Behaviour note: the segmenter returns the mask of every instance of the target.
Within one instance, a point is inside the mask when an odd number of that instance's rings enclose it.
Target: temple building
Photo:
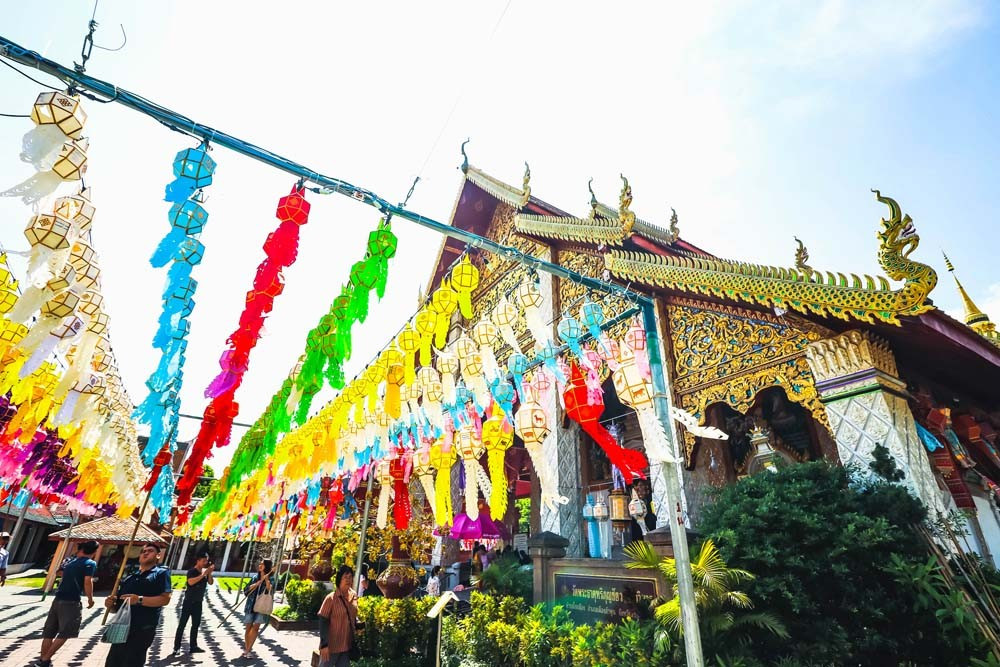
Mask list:
[[[791,462],[824,459],[866,470],[877,444],[886,446],[905,475],[904,482],[934,513],[959,509],[968,513],[972,548],[1000,565],[1000,524],[997,505],[1000,488],[1000,335],[955,279],[967,311],[964,324],[935,307],[929,296],[939,280],[934,268],[921,261],[915,225],[894,200],[875,191],[872,210],[883,215],[873,247],[885,277],[858,276],[815,269],[800,241],[791,267],[753,265],[753,257],[721,258],[682,239],[676,214],[662,226],[645,221],[632,211],[632,191],[624,177],[618,205],[606,205],[591,194],[578,217],[534,197],[527,168],[521,187],[508,185],[467,163],[450,223],[593,277],[606,279],[656,298],[670,400],[704,425],[719,428],[729,439],[701,438],[677,423],[673,433],[682,454],[684,504],[694,523],[712,490],[772,464],[776,456]],[[567,557],[614,556],[607,548],[595,548],[591,504],[607,501],[616,479],[602,450],[571,420],[561,419],[543,449],[569,502],[552,509],[540,503],[528,458],[522,456],[516,494],[532,496],[531,532],[548,531],[568,539]],[[480,271],[475,318],[487,313],[523,280],[536,279],[531,270],[474,248],[470,256]],[[538,274],[549,322],[578,307],[586,290],[581,284]],[[641,434],[634,414],[618,402],[608,379],[603,419],[624,446],[641,448]],[[436,286],[466,249],[460,241],[445,239],[440,247],[429,285]],[[662,475],[652,474],[652,505],[661,526],[666,520]],[[606,313],[622,312],[627,304],[605,300]],[[516,520],[505,520],[516,531]]]

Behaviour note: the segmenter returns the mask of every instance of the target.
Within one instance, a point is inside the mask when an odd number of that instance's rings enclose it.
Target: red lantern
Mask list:
[[[279,199],[276,215],[281,221],[290,221],[300,225],[305,224],[308,220],[309,212],[311,205],[304,199],[304,187],[296,184],[288,195]]]

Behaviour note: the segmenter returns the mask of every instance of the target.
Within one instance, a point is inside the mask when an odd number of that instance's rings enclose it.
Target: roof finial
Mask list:
[[[669,229],[670,244],[674,242],[679,238],[679,223],[678,216],[675,209],[671,206],[671,215]]]
[[[947,255],[942,251],[947,270],[952,273],[960,296],[962,298],[965,309],[965,323],[976,332],[997,344],[1000,345],[1000,334],[996,333],[995,326],[986,314],[979,309],[968,294],[956,275],[954,267]]]
[[[619,200],[619,220],[622,222],[625,235],[629,236],[635,223],[636,217],[634,213],[629,209],[632,202],[632,190],[627,178],[623,174],[619,174],[623,184]]]
[[[592,185],[594,179],[591,177],[588,181],[588,189],[590,193],[591,218],[595,218],[597,213],[598,201],[594,192]]]
[[[798,237],[793,237],[798,246],[795,252],[795,267],[804,273],[807,277],[812,275],[812,270],[808,263],[810,255],[807,249]]]
[[[469,164],[468,157],[466,153],[465,148],[466,144],[470,142],[470,138],[467,138],[461,145],[460,150],[463,157],[463,162],[460,168],[463,173],[467,173],[469,168]]]
[[[531,175],[530,167],[527,161],[524,162],[525,168],[523,177],[522,194],[520,204],[522,208],[527,205],[531,195],[530,181]]]

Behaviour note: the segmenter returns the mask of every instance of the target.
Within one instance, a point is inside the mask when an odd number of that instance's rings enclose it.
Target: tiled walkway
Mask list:
[[[199,644],[206,652],[193,655],[186,653],[190,625],[185,631],[184,654],[181,658],[172,658],[173,640],[178,622],[182,592],[175,589],[170,605],[162,612],[162,620],[149,654],[148,665],[169,665],[180,667],[191,665],[268,665],[272,667],[296,667],[309,665],[312,651],[318,644],[317,632],[277,632],[272,627],[265,630],[254,646],[255,657],[251,660],[241,660],[244,629],[241,620],[242,607],[218,627],[236,599],[236,594],[211,587],[204,602]],[[42,601],[40,591],[16,587],[9,584],[0,590],[0,664],[4,667],[19,667],[33,664],[39,653],[41,642],[41,633],[52,597]],[[55,667],[101,667],[110,646],[99,641],[104,597],[96,597],[94,609],[84,609],[83,622],[79,638],[68,641],[52,660]]]

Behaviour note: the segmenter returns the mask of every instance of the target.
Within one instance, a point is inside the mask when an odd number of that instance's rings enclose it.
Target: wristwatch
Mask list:
[[[142,606],[143,600],[143,596],[138,596],[138,600],[137,602],[138,606]]]

